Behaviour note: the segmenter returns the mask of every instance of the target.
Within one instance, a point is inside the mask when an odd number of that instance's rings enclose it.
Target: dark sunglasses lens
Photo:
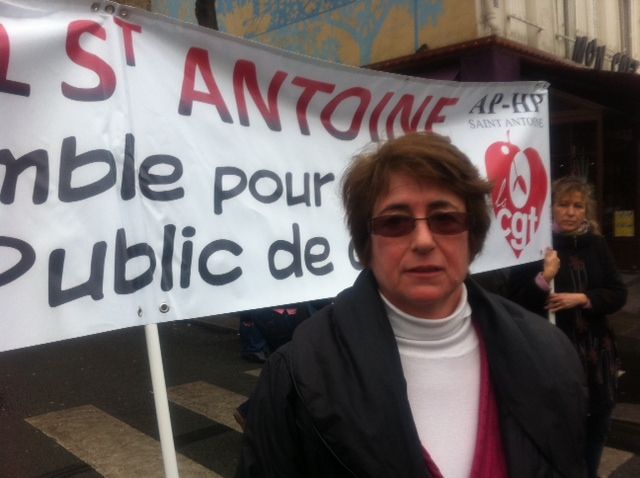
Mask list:
[[[384,216],[377,217],[371,220],[371,230],[373,234],[389,237],[398,237],[410,233],[414,227],[414,220],[411,216],[392,215]]]
[[[428,219],[429,226],[432,232],[437,234],[448,235],[458,234],[463,232],[468,229],[468,217],[467,213],[451,212],[449,213],[436,213],[429,216]]]

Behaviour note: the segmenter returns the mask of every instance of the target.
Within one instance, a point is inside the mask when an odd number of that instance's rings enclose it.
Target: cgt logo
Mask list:
[[[547,196],[547,174],[539,153],[534,148],[527,148],[523,151],[517,146],[511,143],[509,137],[507,142],[495,142],[488,147],[485,153],[485,163],[488,177],[494,184],[492,199],[494,213],[508,243],[517,258],[532,240],[540,225],[540,215]]]

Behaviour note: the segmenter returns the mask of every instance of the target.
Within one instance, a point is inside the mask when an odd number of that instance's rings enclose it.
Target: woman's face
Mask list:
[[[553,207],[553,216],[554,222],[558,230],[563,233],[575,233],[583,224],[586,217],[586,203],[584,195],[581,192],[576,191],[567,193],[560,197],[556,198]]]
[[[401,310],[414,316],[433,319],[446,317],[454,311],[460,300],[463,282],[467,275],[470,260],[467,230],[451,235],[437,234],[431,231],[427,221],[416,221],[413,231],[398,237],[387,237],[375,234],[371,234],[371,260],[369,265],[378,283],[381,293],[393,304]],[[373,209],[373,218],[384,215],[397,215],[424,218],[434,213],[447,212],[466,212],[466,207],[462,198],[445,187],[433,182],[418,182],[407,174],[396,173],[391,176],[388,192],[377,200]]]

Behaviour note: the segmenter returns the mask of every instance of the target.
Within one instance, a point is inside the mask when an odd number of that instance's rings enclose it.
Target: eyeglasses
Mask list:
[[[471,218],[467,212],[435,212],[424,218],[416,218],[406,215],[383,215],[371,219],[369,225],[369,229],[372,234],[388,237],[400,237],[411,233],[415,228],[416,221],[425,220],[433,234],[444,235],[453,235],[461,233],[469,229],[471,222]]]

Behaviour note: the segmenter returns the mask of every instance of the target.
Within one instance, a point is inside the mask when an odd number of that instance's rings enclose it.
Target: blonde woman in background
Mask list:
[[[553,250],[548,250],[542,265],[537,265],[538,273],[533,280],[532,273],[517,292],[509,296],[522,305],[546,317],[550,311],[555,314],[557,326],[567,335],[574,345],[585,370],[589,393],[589,408],[587,422],[587,439],[585,455],[589,478],[596,478],[600,460],[609,428],[616,395],[619,360],[612,331],[606,316],[620,310],[626,302],[627,290],[616,268],[614,260],[595,219],[595,204],[591,185],[582,178],[568,175],[553,182]],[[551,280],[555,291],[551,292]]]

